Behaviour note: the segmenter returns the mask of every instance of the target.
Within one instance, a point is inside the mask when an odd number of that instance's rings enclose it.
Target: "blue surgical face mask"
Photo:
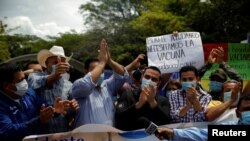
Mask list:
[[[231,97],[232,91],[228,91],[230,92],[225,92],[224,95],[223,100],[224,102],[230,99]],[[239,100],[239,94],[240,96],[239,92],[238,95],[237,100],[232,104],[235,105],[237,104]]]
[[[51,70],[51,74],[55,74],[56,72],[56,65],[52,65]]]
[[[148,85],[149,85],[149,84],[154,86],[155,88],[157,85],[158,84],[152,81],[150,80],[152,79],[147,79],[143,78],[141,84],[141,89],[142,89]]]
[[[98,79],[96,84],[99,86],[101,85],[104,80],[104,73],[102,73]]]
[[[188,81],[186,82],[181,82],[182,88],[182,89],[186,91],[189,87],[194,87],[195,89],[196,85],[196,82],[194,81]]]
[[[244,125],[250,125],[250,111],[243,111],[245,112],[241,112],[241,123]]]
[[[223,83],[215,81],[210,81],[209,87],[212,92],[220,92],[222,89]]]
[[[25,79],[20,82],[15,84],[17,91],[16,89],[15,94],[20,95],[18,96],[23,96],[26,92],[28,88],[28,84],[26,80]]]

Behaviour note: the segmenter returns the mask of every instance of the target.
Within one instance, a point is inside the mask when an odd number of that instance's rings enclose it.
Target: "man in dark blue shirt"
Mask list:
[[[37,134],[42,134],[43,129],[43,125],[47,123],[54,115],[54,113],[64,113],[68,105],[68,101],[62,101],[59,97],[56,101],[52,107],[48,105],[52,105],[44,101],[38,97],[33,89],[29,89],[25,77],[24,73],[18,65],[5,63],[0,65],[0,141],[21,141],[25,136]]]

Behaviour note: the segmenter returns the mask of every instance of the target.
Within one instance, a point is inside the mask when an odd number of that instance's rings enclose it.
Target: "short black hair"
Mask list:
[[[23,68],[23,70],[28,70],[29,66],[33,64],[40,64],[36,61],[29,61]]]
[[[159,80],[161,80],[161,72],[159,68],[155,66],[151,66],[144,68],[144,70],[142,74],[144,74],[145,73],[147,69],[151,69],[159,72],[160,73],[160,77]]]
[[[4,64],[0,64],[0,81],[1,83],[5,82],[9,83],[13,82],[14,78],[14,74],[18,72],[22,71],[21,65],[20,67],[18,64],[8,63],[2,63]]]
[[[142,71],[140,69],[136,69],[132,74],[132,76],[135,80],[140,81],[141,75],[142,75]]]
[[[242,101],[249,101],[250,99],[250,95],[245,95],[241,97],[240,98],[237,104],[237,109],[239,109],[241,105]]]
[[[176,89],[181,89],[181,84],[179,80],[170,80],[167,84],[165,88],[167,89],[169,85],[174,85],[178,88]]]
[[[212,79],[212,81],[216,80],[223,83],[226,81],[227,81],[227,75],[225,71],[223,69],[219,68],[217,69],[211,73],[210,78],[209,76],[210,82]]]
[[[180,77],[182,76],[180,75],[184,72],[186,72],[190,71],[194,72],[195,76],[198,77],[198,72],[197,68],[196,68],[193,66],[185,66],[181,68],[179,72]]]
[[[88,70],[90,66],[91,63],[95,62],[99,62],[99,59],[97,58],[88,58],[85,62],[84,67],[87,71]]]

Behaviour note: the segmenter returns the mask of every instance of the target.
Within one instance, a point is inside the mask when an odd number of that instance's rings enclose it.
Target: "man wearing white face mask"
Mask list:
[[[37,134],[43,134],[49,132],[44,132],[45,126],[53,117],[55,112],[58,114],[65,112],[65,105],[63,105],[67,103],[57,98],[53,107],[47,102],[43,100],[36,94],[34,90],[28,87],[28,83],[26,82],[24,73],[18,65],[14,64],[9,64],[5,63],[0,65],[0,141],[21,141],[25,136]]]
[[[161,74],[160,70],[156,67],[152,66],[148,66],[150,67],[145,68],[142,74],[141,79],[141,88],[129,90],[122,93],[120,98],[117,100],[116,109],[115,120],[116,122],[115,127],[116,127],[122,130],[133,130],[143,128],[145,128],[145,125],[141,125],[141,124],[137,122],[140,117],[145,117],[147,118],[158,125],[164,125],[170,123],[170,106],[169,102],[167,98],[159,95],[158,92],[158,88],[160,84],[161,80]]]
[[[67,114],[62,114],[54,116],[54,118],[50,121],[48,125],[48,129],[50,133],[65,132],[70,130],[69,123],[71,123],[74,118],[76,110],[79,108],[79,105],[75,99],[72,99],[71,91],[72,93],[71,87],[72,89],[72,84],[69,80],[69,74],[67,73],[70,67],[69,60],[71,59],[72,55],[69,57],[65,56],[65,53],[63,47],[59,46],[53,46],[51,49],[47,50],[48,49],[43,49],[39,51],[37,56],[37,60],[42,67],[46,68],[44,72],[40,73],[32,73],[29,75],[27,80],[29,84],[33,89],[37,91],[42,98],[52,103],[54,102],[57,97],[59,97],[63,99],[64,100],[68,100],[69,104],[69,109]]]
[[[196,68],[192,66],[185,66],[180,69],[180,80],[182,87],[182,89],[177,90],[170,93],[169,97],[169,101],[171,105],[171,115],[173,122],[200,122],[205,121],[205,111],[207,106],[211,99],[211,96],[200,88],[197,85],[199,79],[198,74],[198,72]]]

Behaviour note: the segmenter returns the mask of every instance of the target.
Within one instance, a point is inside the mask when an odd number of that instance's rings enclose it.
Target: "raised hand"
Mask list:
[[[178,36],[178,31],[173,31],[173,33],[171,33],[175,36]]]
[[[108,43],[106,41],[106,46],[108,59],[108,62],[111,62],[112,60],[111,55],[109,50]]]
[[[141,67],[142,63],[141,65],[141,61],[145,59],[145,55],[143,54],[139,54],[136,59],[133,60],[130,64],[125,67],[128,72],[131,73],[132,73],[132,70],[136,69]]]
[[[225,55],[224,50],[222,47],[217,47],[219,48],[212,49],[210,53],[208,58],[208,62],[212,64],[213,63],[219,63],[219,64],[223,62],[224,60],[224,53]]]
[[[55,74],[57,76],[62,76],[62,74],[67,73],[65,72],[69,71],[70,65],[69,63],[61,61],[62,60],[60,56],[58,56],[57,59],[56,69]]]
[[[100,61],[101,62],[102,62],[106,64],[109,58],[107,51],[108,51],[107,48],[107,43],[105,39],[102,39],[101,43],[100,44],[100,52],[98,57]]]
[[[145,54],[139,54],[135,60],[133,61],[134,65],[135,68],[139,68],[142,64],[141,65],[141,61],[145,59]]]

